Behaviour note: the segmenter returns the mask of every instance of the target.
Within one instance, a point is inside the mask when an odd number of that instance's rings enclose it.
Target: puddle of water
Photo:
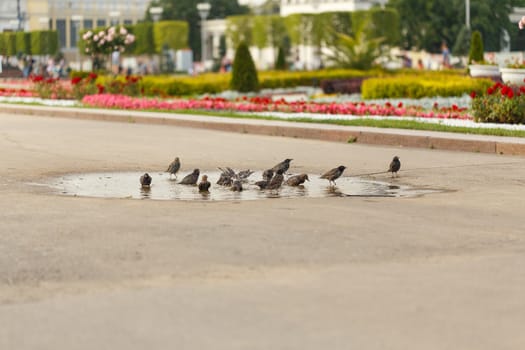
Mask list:
[[[304,186],[294,187],[283,185],[279,190],[260,190],[254,183],[262,179],[262,171],[257,171],[249,177],[248,183],[243,183],[243,192],[234,192],[228,187],[221,186],[216,184],[220,175],[220,171],[202,171],[201,174],[206,174],[212,185],[208,193],[200,193],[197,186],[182,185],[178,183],[186,173],[180,174],[176,180],[167,173],[149,173],[153,180],[150,188],[141,188],[139,178],[144,173],[134,172],[92,173],[70,174],[49,180],[46,185],[54,189],[59,193],[65,195],[110,198],[122,198],[168,200],[203,200],[210,201],[241,200],[254,200],[270,198],[281,198],[310,197],[314,198],[325,197],[357,196],[364,197],[413,197],[438,192],[438,190],[418,189],[407,186],[353,177],[344,177],[337,179],[337,186],[330,187],[327,180],[319,178],[318,174],[308,174],[310,181],[305,182]]]

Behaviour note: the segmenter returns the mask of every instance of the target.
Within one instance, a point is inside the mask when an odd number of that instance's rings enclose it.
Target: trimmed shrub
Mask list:
[[[162,21],[154,24],[153,31],[154,35],[155,49],[156,52],[161,52],[163,46],[166,45],[170,48],[176,50],[188,47],[188,32],[189,30],[188,23],[184,21]]]
[[[5,41],[5,37],[4,33],[0,33],[0,55],[5,55],[6,46]]]
[[[278,50],[278,54],[277,57],[275,64],[275,70],[286,70],[287,68],[287,66],[285,58],[284,49],[280,46]]]
[[[31,32],[16,32],[16,49],[17,53],[21,53],[30,55],[31,53]]]
[[[484,49],[481,32],[477,31],[474,31],[472,34],[468,60],[469,64],[473,62],[482,63],[484,60]]]
[[[155,45],[154,34],[153,23],[149,22],[142,22],[134,25],[135,26],[130,27],[130,31],[135,35],[135,41],[130,49],[130,51],[137,55],[148,54],[155,54]]]
[[[364,81],[361,87],[362,95],[363,99],[398,98],[416,98],[442,96],[461,96],[472,92],[481,93],[493,84],[493,81],[489,79],[477,79],[464,76],[458,76],[443,74],[440,76],[435,75],[431,76],[403,76],[376,78],[371,78]]]
[[[53,30],[44,30],[42,31],[35,31],[31,33],[31,51],[33,55],[55,55],[58,51],[58,32]]]
[[[233,90],[241,92],[250,92],[259,90],[259,82],[256,68],[250,53],[248,47],[245,43],[241,43],[238,47],[236,51],[232,68],[232,77],[230,85]]]
[[[5,45],[5,54],[8,56],[13,56],[17,54],[16,45],[16,33],[12,32],[6,32],[8,33],[4,33]]]

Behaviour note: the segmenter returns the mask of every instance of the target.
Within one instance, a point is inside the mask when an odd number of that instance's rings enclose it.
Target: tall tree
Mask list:
[[[444,40],[450,46],[454,45],[459,34],[465,24],[465,0],[390,0],[387,6],[395,8],[399,13],[401,20],[400,22],[403,40],[402,46],[407,49],[414,48],[427,50],[431,52],[439,52],[440,46]],[[525,0],[470,0],[471,30],[478,30],[483,34],[485,48],[489,51],[499,50],[502,36],[505,30],[510,33],[517,32],[514,28],[515,24],[510,23],[509,16],[515,6],[524,6]]]
[[[156,0],[151,3],[149,7],[159,6],[163,8],[161,20],[183,20],[187,21],[189,26],[188,39],[188,43],[194,54],[194,60],[200,60],[201,56],[201,20],[197,8],[197,4],[201,2],[206,2],[203,0]],[[210,12],[207,19],[223,19],[228,16],[240,14],[245,14],[249,12],[249,8],[245,6],[239,5],[238,0],[206,0],[211,5]],[[147,9],[146,18],[152,20]]]

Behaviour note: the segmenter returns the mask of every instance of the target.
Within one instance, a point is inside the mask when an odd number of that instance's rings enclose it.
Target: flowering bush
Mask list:
[[[99,92],[100,90],[96,84],[97,74],[93,73],[89,73],[86,77],[75,76],[71,78],[72,94],[74,99],[81,100],[85,95],[95,94]]]
[[[104,81],[105,92],[112,94],[120,94],[130,96],[138,96],[142,94],[141,88],[139,84],[142,78],[140,76],[128,75],[123,79],[120,77],[108,79]]]
[[[507,123],[512,124],[525,123],[525,87],[520,87],[503,84],[498,82],[487,89],[486,93],[478,95],[473,93],[472,108],[474,120],[480,122]]]
[[[109,54],[115,51],[124,52],[126,47],[132,44],[135,40],[134,35],[128,33],[127,29],[123,27],[117,28],[112,26],[104,30],[102,30],[97,33],[90,31],[86,32],[82,37],[85,43],[85,48],[84,50],[86,54],[94,56],[98,54]]]
[[[40,97],[46,99],[65,99],[70,98],[70,90],[61,82],[59,78],[55,78],[51,77],[46,78],[41,75],[34,75],[30,77],[33,84],[36,94]]]

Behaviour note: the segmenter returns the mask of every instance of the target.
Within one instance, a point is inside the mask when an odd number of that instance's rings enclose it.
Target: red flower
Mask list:
[[[402,108],[403,107],[403,103],[401,102],[398,103],[398,108]]]
[[[99,84],[97,84],[98,93],[100,94],[104,93],[104,89],[105,90],[103,85]]]
[[[458,111],[458,109],[459,109],[457,105],[453,104],[452,106],[452,110],[454,111]]]
[[[97,79],[98,75],[95,73],[91,72],[88,76],[89,79],[93,80]]]
[[[44,77],[41,75],[35,75],[31,76],[31,78],[32,82],[36,83],[40,82],[44,80]]]
[[[438,102],[434,102],[433,107],[434,109],[438,109],[439,107],[439,106]]]
[[[494,87],[489,87],[487,90],[487,94],[490,95],[492,95],[494,92]]]
[[[512,89],[509,88],[506,95],[509,99],[512,99],[514,97],[514,93]]]
[[[473,90],[470,94],[470,96],[472,99],[476,98],[476,92],[474,91]]]
[[[77,77],[73,77],[71,80],[71,84],[73,85],[76,85],[81,82],[82,78],[83,77],[75,76]]]

